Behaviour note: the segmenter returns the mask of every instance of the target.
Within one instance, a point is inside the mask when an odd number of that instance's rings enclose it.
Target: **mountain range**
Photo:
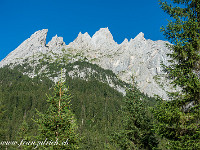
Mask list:
[[[167,96],[166,92],[171,89],[164,77],[165,75],[161,66],[161,62],[166,65],[168,64],[168,58],[166,54],[171,52],[170,51],[165,44],[171,44],[166,41],[153,41],[149,39],[145,39],[143,32],[139,33],[136,37],[130,40],[126,39],[120,44],[114,41],[113,37],[108,28],[102,28],[91,37],[87,32],[83,34],[80,32],[75,40],[67,45],[65,43],[62,37],[55,36],[46,44],[46,40],[48,29],[39,30],[33,34],[0,62],[0,67],[3,67],[7,65],[11,68],[13,68],[20,65],[22,73],[27,75],[32,78],[39,75],[45,75],[54,82],[58,81],[59,70],[53,74],[48,71],[50,70],[47,64],[52,64],[56,62],[58,64],[75,64],[70,70],[63,68],[63,74],[67,74],[72,77],[79,77],[87,81],[87,72],[91,75],[98,74],[98,72],[87,67],[81,69],[79,65],[75,62],[86,62],[95,64],[106,70],[111,70],[116,76],[113,78],[106,76],[106,81],[101,81],[109,83],[110,86],[113,87],[124,94],[126,87],[114,84],[117,79],[121,80],[122,82],[131,83],[133,76],[140,90],[150,96],[158,95],[165,99]]]

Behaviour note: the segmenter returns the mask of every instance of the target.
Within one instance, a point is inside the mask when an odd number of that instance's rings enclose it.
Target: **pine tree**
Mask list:
[[[55,87],[54,91],[54,95],[53,97],[49,97],[47,101],[49,103],[49,107],[45,115],[39,112],[38,113],[39,117],[40,117],[36,122],[38,123],[39,127],[40,134],[39,138],[45,142],[45,138],[48,141],[53,141],[54,143],[43,145],[49,148],[51,147],[54,149],[67,149],[71,150],[80,148],[79,147],[79,139],[78,134],[76,134],[77,127],[75,118],[70,108],[70,101],[71,97],[67,88],[66,89],[64,85],[62,82],[58,83]]]
[[[169,66],[164,66],[165,71],[167,72],[168,78],[172,79],[171,84],[182,89],[179,92],[169,93],[170,101],[164,101],[160,100],[160,102],[157,107],[154,111],[155,116],[158,121],[155,125],[157,130],[159,134],[168,140],[168,149],[200,149],[200,93],[200,78],[199,74],[200,64],[200,0],[172,0],[174,4],[170,4],[166,1],[160,0],[161,8],[173,18],[173,20],[169,22],[166,28],[162,27],[162,30],[167,39],[171,41],[175,45],[168,45],[172,53],[168,55],[171,58]]]
[[[126,150],[128,149],[132,150],[141,149],[146,149],[150,150],[157,147],[158,143],[155,134],[153,130],[152,118],[149,111],[148,106],[145,104],[144,97],[135,85],[134,85],[129,89],[127,89],[126,94],[125,101],[125,105],[122,111],[123,117],[124,115],[123,122],[123,130],[114,135],[114,139],[122,149]]]

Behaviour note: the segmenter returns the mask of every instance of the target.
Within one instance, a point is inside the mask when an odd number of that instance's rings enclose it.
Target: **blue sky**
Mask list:
[[[0,0],[0,60],[7,56],[10,52],[16,48],[25,40],[31,36],[36,31],[43,29],[49,29],[47,37],[47,43],[54,35],[62,36],[66,44],[72,42],[77,36],[79,32],[88,32],[92,36],[95,32],[101,28],[108,27],[117,43],[121,43],[126,38],[134,38],[139,32],[143,32],[146,39],[159,40],[166,40],[160,31],[162,25],[166,26],[167,22],[166,20],[170,18],[163,12],[158,3],[158,0]]]

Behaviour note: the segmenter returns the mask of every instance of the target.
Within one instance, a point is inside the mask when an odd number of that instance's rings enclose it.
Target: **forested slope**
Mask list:
[[[118,80],[112,71],[105,70],[95,65],[85,62],[77,62],[59,67],[67,70],[66,73],[63,77],[72,97],[71,103],[72,105],[72,110],[77,120],[79,133],[82,138],[82,143],[81,145],[82,149],[104,149],[107,145],[112,144],[110,141],[110,135],[114,132],[122,128],[122,120],[123,116],[121,112],[124,102],[123,94],[112,88],[105,81],[103,77],[109,76],[111,80],[113,77],[113,83],[126,87],[130,86],[127,84],[123,85],[122,81]],[[45,112],[48,108],[47,99],[47,95],[52,95],[54,83],[42,74],[33,78],[29,78],[28,76],[21,73],[20,72],[23,67],[18,66],[13,69],[6,67],[0,69],[0,91],[1,113],[2,111],[1,128],[5,131],[1,131],[1,141],[12,141],[14,140],[19,141],[25,137],[34,140],[34,136],[38,135],[37,126],[33,119],[37,119],[36,109],[41,112]],[[86,81],[77,76],[71,77],[67,74],[71,70],[78,65],[80,69],[89,68],[96,69],[97,74],[88,74]],[[26,131],[22,131],[24,121],[27,124]],[[146,96],[141,93],[149,102],[150,100]]]

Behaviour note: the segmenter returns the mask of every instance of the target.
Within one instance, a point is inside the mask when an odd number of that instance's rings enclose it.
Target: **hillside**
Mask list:
[[[71,103],[72,105],[72,109],[77,119],[79,130],[79,134],[83,137],[89,137],[83,140],[83,149],[94,149],[94,147],[98,147],[98,149],[104,149],[105,137],[109,143],[108,136],[114,131],[118,130],[122,127],[121,120],[122,116],[120,111],[123,106],[123,94],[108,85],[112,83],[113,87],[128,87],[129,85],[119,80],[113,72],[109,70],[105,70],[96,65],[87,62],[79,61],[77,62],[71,63],[64,66],[59,66],[66,70],[66,74],[63,78],[69,88],[72,99]],[[32,69],[29,65],[29,68],[23,64],[22,66],[18,65],[11,69],[8,67],[0,68],[0,82],[2,83],[0,86],[0,100],[3,111],[8,112],[3,115],[2,121],[5,123],[0,126],[5,132],[0,138],[3,140],[19,140],[21,131],[22,122],[26,121],[28,128],[27,126],[26,136],[33,136],[37,135],[37,127],[32,119],[37,118],[36,109],[44,113],[48,106],[46,101],[47,97],[46,94],[51,95],[52,93],[54,82],[50,80],[50,76],[46,77],[46,75],[52,73],[51,79],[58,75],[53,74],[53,72],[59,73],[60,68],[55,69],[53,66],[57,66],[56,64],[47,65],[50,71],[45,74],[41,74],[32,78],[22,74],[21,71],[29,73]],[[148,103],[152,103],[153,101],[141,93],[145,98]],[[79,75],[74,69],[79,69]],[[74,76],[70,76],[71,72],[73,72]],[[84,81],[82,78],[84,75]]]
[[[2,83],[0,87],[1,107],[0,107],[2,122],[0,133],[0,139],[9,141],[27,138],[34,140],[38,134],[38,128],[36,124],[33,120],[39,118],[36,114],[36,109],[43,113],[48,109],[47,99],[47,95],[51,95],[53,90],[53,85],[60,80],[64,81],[66,85],[69,89],[72,96],[72,110],[77,120],[78,130],[79,135],[83,138],[81,145],[82,149],[105,149],[108,145],[117,148],[118,146],[112,142],[112,135],[117,131],[123,130],[123,121],[124,117],[122,111],[125,106],[124,96],[126,96],[126,90],[131,87],[131,76],[134,76],[139,88],[137,91],[139,98],[143,100],[146,110],[148,106],[152,106],[156,103],[154,98],[148,97],[157,94],[166,98],[165,90],[171,87],[164,88],[165,84],[163,72],[160,67],[161,59],[165,64],[168,58],[164,55],[168,51],[164,45],[168,42],[145,40],[143,32],[129,41],[126,39],[121,45],[114,42],[112,35],[106,27],[96,32],[92,38],[87,34],[79,34],[75,41],[67,45],[63,42],[63,38],[56,36],[46,45],[47,30],[42,30],[35,33],[28,39],[24,41],[21,45],[0,62],[0,82]],[[8,147],[11,149],[16,149],[16,147]],[[150,112],[148,112],[149,117],[151,118]],[[150,119],[148,123],[153,122]]]

